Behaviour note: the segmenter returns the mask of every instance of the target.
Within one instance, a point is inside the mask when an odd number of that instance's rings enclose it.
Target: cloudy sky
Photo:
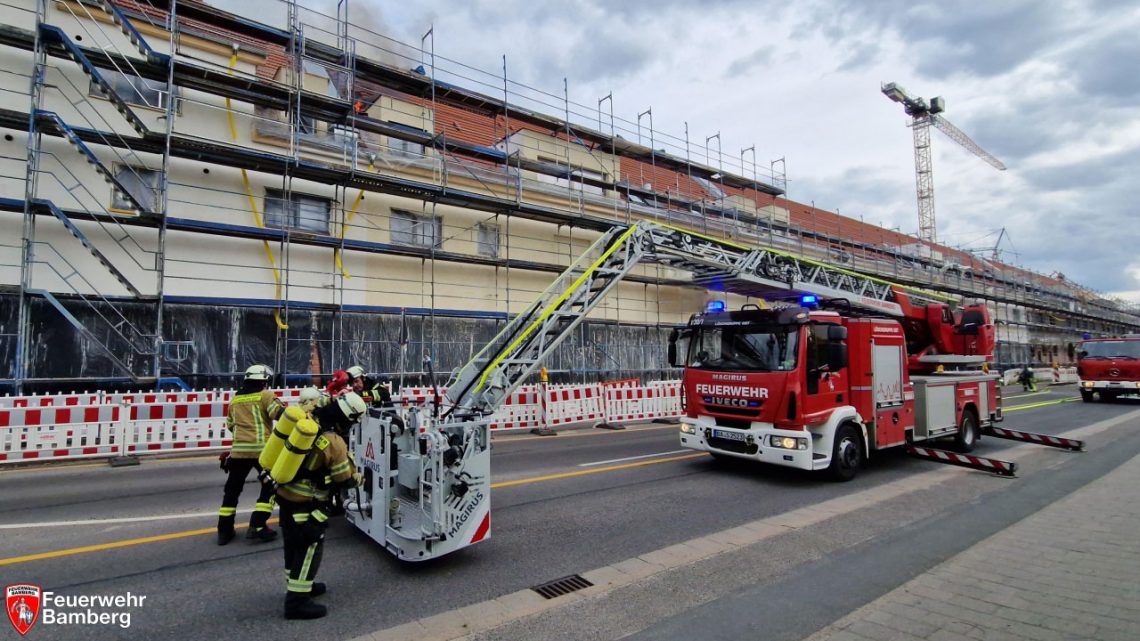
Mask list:
[[[695,157],[704,157],[705,138],[719,132],[723,158],[739,164],[740,149],[755,145],[760,164],[786,157],[789,198],[910,233],[917,231],[912,138],[903,109],[880,94],[881,82],[898,82],[914,95],[946,98],[946,117],[1009,167],[1001,173],[933,131],[935,195],[939,240],[978,249],[992,247],[1004,226],[1003,259],[1047,273],[1058,271],[1089,286],[1140,301],[1140,6],[1134,1],[991,0],[987,2],[875,0],[701,0],[421,0],[404,3],[349,0],[352,20],[413,44],[433,25],[435,54],[500,75],[505,54],[513,93],[527,85],[561,96],[566,77],[570,100],[593,114],[599,99],[611,93],[615,116],[632,122],[651,107],[658,144],[669,133],[680,147],[687,121]],[[466,71],[472,80],[493,78]],[[709,151],[716,164],[716,140]]]

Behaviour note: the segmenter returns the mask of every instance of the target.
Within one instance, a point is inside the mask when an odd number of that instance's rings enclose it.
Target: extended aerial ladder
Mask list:
[[[428,405],[401,408],[398,413],[373,410],[351,437],[357,467],[365,471],[365,485],[348,504],[348,519],[403,560],[428,560],[483,540],[489,535],[490,423],[494,411],[638,264],[653,263],[690,271],[696,286],[774,301],[797,301],[805,294],[846,301],[854,310],[906,319],[955,301],[947,296],[905,286],[769,248],[752,248],[665,224],[645,220],[628,227],[616,227],[604,233],[522,312],[509,321],[487,345],[451,378],[441,399]],[[925,307],[915,307],[911,301],[922,301]]]

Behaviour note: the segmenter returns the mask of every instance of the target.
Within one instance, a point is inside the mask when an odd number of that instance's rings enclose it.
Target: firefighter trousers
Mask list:
[[[238,502],[248,475],[253,470],[262,471],[257,458],[245,458],[237,459],[230,457],[227,462],[227,478],[224,488],[223,500],[219,512],[218,531],[223,532],[233,530]],[[257,501],[248,526],[254,531],[264,528],[272,512],[275,499],[274,488],[270,483],[261,482]]]
[[[288,593],[308,594],[312,591],[313,583],[321,562],[328,515],[316,502],[299,503],[282,499],[278,503],[280,511],[280,526],[283,536],[284,566]]]

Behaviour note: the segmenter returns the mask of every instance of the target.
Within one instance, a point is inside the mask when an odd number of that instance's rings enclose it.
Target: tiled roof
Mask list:
[[[200,21],[179,16],[179,22],[182,29],[195,30],[203,34],[208,34],[215,39],[227,40],[249,48],[249,50],[266,54],[266,60],[258,66],[256,73],[259,78],[273,80],[281,67],[286,66],[290,60],[282,47],[268,43],[263,40]],[[121,8],[163,21],[167,19],[168,12],[145,3],[134,0],[114,0],[115,4]],[[180,0],[184,2],[193,2],[196,0]]]
[[[698,183],[685,174],[660,167],[655,167],[650,163],[627,157],[620,157],[621,178],[628,181],[630,185],[644,188],[648,184],[650,188],[660,193],[665,193],[693,200],[705,200],[713,197]]]

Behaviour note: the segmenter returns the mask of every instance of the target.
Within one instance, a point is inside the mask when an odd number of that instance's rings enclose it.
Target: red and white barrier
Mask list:
[[[547,395],[547,426],[554,426],[585,422],[595,422],[604,421],[606,417],[605,393],[602,385],[598,384],[580,385],[550,386]]]
[[[63,406],[42,405],[31,407],[16,407],[0,408],[0,464],[32,460],[49,460],[115,455],[124,443],[122,430],[125,414],[120,406],[106,405],[85,405]]]
[[[34,460],[60,460],[181,451],[205,451],[230,447],[230,435],[225,427],[229,401],[234,390],[207,390],[182,392],[95,393],[0,397],[0,464]],[[606,386],[602,384],[548,385],[544,400],[538,385],[522,386],[511,394],[492,417],[493,431],[527,430],[575,424],[618,423],[680,416],[680,381],[663,381],[639,385]],[[405,387],[398,396],[405,403],[427,404],[433,396],[431,387]],[[273,390],[287,403],[296,401],[302,388]]]

